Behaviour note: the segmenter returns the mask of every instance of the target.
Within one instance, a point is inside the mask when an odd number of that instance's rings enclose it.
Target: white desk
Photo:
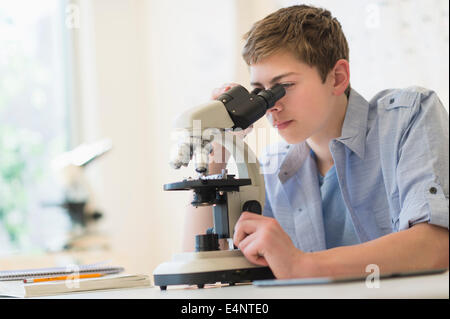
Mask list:
[[[368,288],[364,281],[315,285],[272,287],[258,287],[251,285],[243,285],[216,287],[173,289],[176,287],[170,287],[165,291],[160,291],[159,287],[113,290],[82,293],[75,293],[48,297],[44,298],[65,298],[76,299],[80,298],[103,299],[175,299],[317,299],[352,298],[356,299],[377,298],[400,298],[404,299],[417,298],[449,298],[449,272],[421,276],[380,279],[380,288]]]

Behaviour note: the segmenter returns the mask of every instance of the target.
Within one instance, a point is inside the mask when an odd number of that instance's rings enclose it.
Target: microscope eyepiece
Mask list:
[[[258,88],[256,88],[252,90],[250,94],[255,94],[256,95],[264,89]]]
[[[263,116],[265,115],[266,111],[275,105],[275,103],[285,95],[285,90],[282,84],[277,84],[270,89],[264,90],[257,88],[250,93],[242,86],[239,85],[232,88],[218,97],[217,100],[221,101],[226,108],[228,113],[235,124],[233,128],[238,128],[245,129],[251,125]]]
[[[276,102],[277,101],[282,98],[285,94],[285,89],[282,84],[277,84],[268,90],[262,90],[259,92],[257,94],[265,99],[265,100],[267,104],[266,110],[274,106]]]

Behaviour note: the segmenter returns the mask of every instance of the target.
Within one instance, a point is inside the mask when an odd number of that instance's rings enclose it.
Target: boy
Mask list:
[[[348,45],[339,23],[327,10],[301,5],[278,10],[255,24],[246,35],[243,56],[249,66],[252,86],[267,89],[278,83],[284,85],[287,94],[267,112],[268,119],[288,144],[270,149],[262,161],[263,165],[275,161],[278,170],[264,172],[267,195],[263,215],[244,212],[235,226],[234,243],[243,253],[248,260],[256,264],[269,266],[277,278],[332,276],[365,274],[367,265],[376,264],[383,273],[448,267],[448,178],[449,172],[448,117],[435,92],[416,87],[399,90],[386,90],[378,93],[369,103],[350,87]],[[206,229],[211,222],[206,215],[194,210],[189,213],[187,227]],[[214,97],[231,88],[232,84],[215,91]],[[218,163],[211,163],[211,174],[218,167]]]

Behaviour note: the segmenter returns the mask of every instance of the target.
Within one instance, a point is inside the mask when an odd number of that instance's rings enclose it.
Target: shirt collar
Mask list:
[[[341,137],[336,139],[344,144],[362,159],[364,158],[365,152],[365,143],[368,121],[369,102],[362,97],[359,93],[352,89],[349,98],[345,117],[342,129]]]
[[[292,177],[298,170],[303,164],[305,160],[310,153],[310,148],[306,142],[301,142],[301,143],[293,145],[288,152],[280,167],[280,170],[278,176],[281,182],[283,183]]]
[[[365,140],[367,127],[369,104],[361,95],[351,88],[345,117],[342,129],[341,137],[336,139],[347,146],[352,151],[358,155],[363,160],[365,153]],[[303,164],[305,160],[309,155],[311,150],[305,141],[298,144],[293,145],[288,152],[281,165],[280,170],[278,175],[281,182],[283,183],[295,174],[295,173]]]

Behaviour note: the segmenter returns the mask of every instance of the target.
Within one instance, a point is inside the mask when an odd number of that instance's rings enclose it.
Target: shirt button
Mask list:
[[[437,193],[437,189],[435,187],[431,187],[429,190],[430,193],[432,194],[436,194]]]

